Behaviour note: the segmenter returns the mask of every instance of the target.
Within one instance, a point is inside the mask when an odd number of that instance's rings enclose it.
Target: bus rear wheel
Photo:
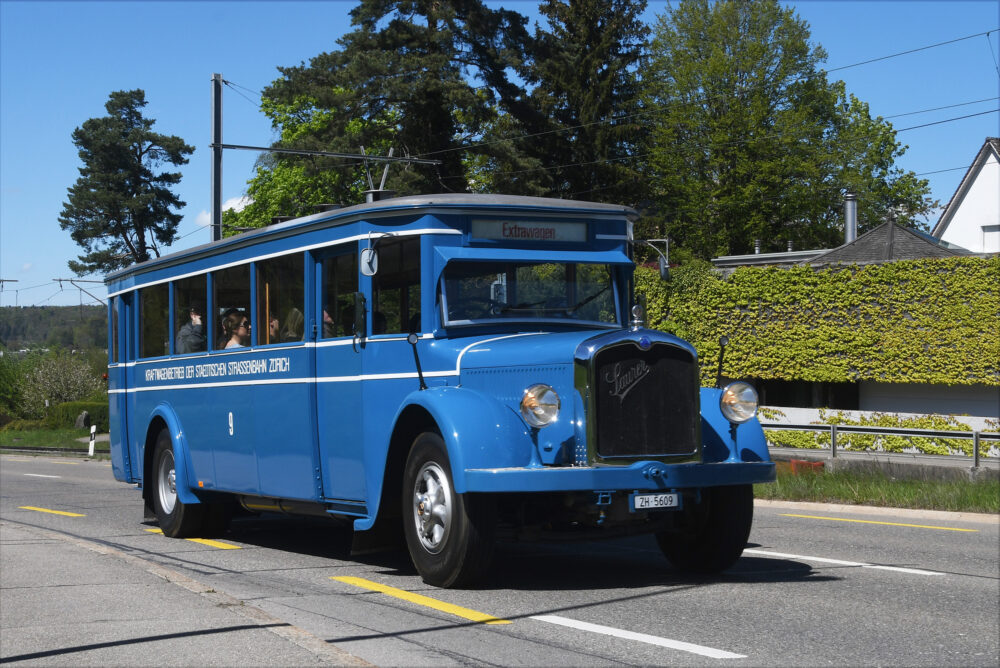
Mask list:
[[[496,520],[495,503],[491,497],[455,493],[449,459],[442,438],[432,431],[419,434],[412,444],[403,475],[402,511],[405,537],[412,561],[425,583],[441,587],[461,587],[474,585],[486,573],[492,560]]]
[[[660,549],[675,568],[689,573],[712,574],[728,569],[739,559],[746,545],[751,530],[753,515],[753,485],[736,485],[701,489],[701,502],[684,509],[685,516],[682,521],[684,528],[680,531],[659,532],[656,536]]]
[[[160,527],[164,535],[179,538],[197,536],[202,529],[205,518],[205,508],[200,504],[186,504],[178,497],[176,489],[176,467],[172,443],[168,432],[165,428],[159,432],[156,440],[153,463],[153,506]]]

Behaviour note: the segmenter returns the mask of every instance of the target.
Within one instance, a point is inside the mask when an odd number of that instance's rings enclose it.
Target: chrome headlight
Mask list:
[[[544,384],[536,384],[526,389],[520,404],[520,410],[523,417],[530,426],[538,428],[551,424],[557,420],[560,407],[560,400],[558,395],[552,387]]]
[[[720,398],[720,409],[728,421],[735,423],[743,423],[753,418],[756,414],[758,406],[758,396],[754,387],[745,382],[733,382],[725,387]]]

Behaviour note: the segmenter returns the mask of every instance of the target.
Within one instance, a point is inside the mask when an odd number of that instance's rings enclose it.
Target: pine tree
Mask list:
[[[160,248],[171,244],[176,237],[176,228],[182,216],[173,210],[185,205],[169,188],[180,181],[180,172],[155,172],[163,164],[183,165],[194,149],[178,137],[159,134],[152,130],[155,120],[142,116],[142,107],[147,105],[144,90],[112,91],[106,104],[107,116],[87,120],[73,132],[72,138],[83,164],[77,182],[68,189],[68,199],[59,218],[60,225],[87,253],[68,263],[70,269],[80,275],[96,272],[107,272],[159,256]]]

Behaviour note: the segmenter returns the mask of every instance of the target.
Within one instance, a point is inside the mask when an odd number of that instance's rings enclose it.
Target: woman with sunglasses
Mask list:
[[[234,309],[226,312],[222,320],[222,347],[226,349],[240,347],[244,347],[249,345],[250,335],[250,325],[248,317],[244,311]]]

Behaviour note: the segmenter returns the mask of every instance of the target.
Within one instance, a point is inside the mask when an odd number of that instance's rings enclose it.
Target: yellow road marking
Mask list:
[[[501,619],[476,611],[440,601],[429,597],[373,582],[362,578],[345,576],[334,576],[329,579],[378,592],[397,598],[476,622],[488,624],[511,624],[510,620]]]
[[[68,465],[81,465],[81,462],[77,461],[53,460],[45,460],[49,463]]]
[[[76,513],[30,506],[21,506],[20,509],[30,510],[40,512],[65,516],[74,517],[82,517],[87,516],[84,514]]]
[[[977,532],[980,530],[971,529],[911,524],[866,520],[806,515],[792,514],[782,514],[783,516],[801,518],[848,522],[873,524],[917,528],[952,531],[965,532]]]
[[[241,546],[231,544],[220,541],[210,540],[211,539],[186,538],[187,541],[225,550],[232,549],[241,549]],[[145,531],[152,533],[162,534],[162,530],[158,528],[150,528]]]

